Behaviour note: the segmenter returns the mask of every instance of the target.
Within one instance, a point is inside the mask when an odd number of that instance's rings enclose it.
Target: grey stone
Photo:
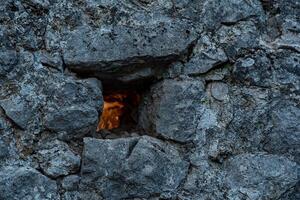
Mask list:
[[[226,62],[227,61],[227,57],[225,53],[222,49],[217,47],[215,43],[211,42],[210,38],[207,36],[202,36],[201,38],[196,45],[193,50],[193,54],[190,60],[185,64],[184,71],[185,74],[193,75],[194,74],[202,74],[207,72],[213,68],[222,64]]]
[[[147,198],[156,194],[165,193],[174,194],[187,172],[188,167],[188,163],[182,159],[175,148],[156,139],[144,136],[139,138],[133,138],[109,140],[101,140],[89,138],[84,138],[84,151],[83,158],[81,187],[98,191],[102,194],[105,199],[120,199],[134,197],[142,197]]]
[[[299,163],[300,161],[300,154],[299,150],[300,140],[300,121],[299,123],[300,115],[300,109],[298,105],[292,102],[287,101],[283,102],[282,101],[273,105],[270,114],[269,126],[271,127],[266,136],[264,143],[264,149],[271,153],[278,154],[288,154],[292,156]]]
[[[83,191],[77,192],[79,191],[73,191],[69,192],[70,191],[66,192],[62,195],[62,200],[83,200],[87,199],[92,200],[101,200],[104,199],[95,192]]]
[[[211,71],[206,74],[205,75],[204,79],[209,82],[210,81],[222,81],[228,77],[230,76],[231,65],[229,64],[225,64],[225,65],[219,68],[217,68]]]
[[[18,61],[18,57],[16,51],[12,50],[0,50],[0,77],[3,76],[5,76],[14,68]]]
[[[82,198],[81,199],[81,194],[78,192],[65,192],[62,197],[63,200],[81,200]]]
[[[69,107],[61,108],[58,110],[51,111],[47,112],[47,113],[44,118],[45,122],[45,127],[48,129],[58,132],[63,131],[65,131],[70,134],[65,134],[62,138],[67,140],[75,136],[77,136],[78,137],[90,132],[95,131],[98,121],[98,113],[96,109],[92,109],[88,107],[78,106],[71,106]],[[71,136],[69,135],[72,134]]]
[[[233,157],[229,160],[226,166],[227,171],[226,183],[229,188],[228,192],[226,196],[229,199],[245,198],[254,199],[275,199],[279,198],[282,194],[297,183],[298,179],[298,167],[296,163],[289,160],[287,158],[274,155],[254,154],[244,154]]]
[[[228,57],[230,59],[234,59],[239,56],[244,54],[244,52],[254,49],[259,47],[259,31],[255,25],[255,23],[251,21],[242,21],[233,26],[223,26],[217,31],[216,38],[218,41],[219,45],[224,51]]]
[[[113,76],[116,78],[126,76],[129,71],[131,76],[134,76],[134,73],[139,73],[135,76],[150,76],[144,71],[140,73],[140,68],[148,68],[161,67],[166,64],[178,59],[183,55],[187,53],[188,49],[196,39],[195,35],[188,24],[175,20],[167,18],[161,21],[151,21],[145,24],[140,25],[136,24],[134,28],[129,25],[105,26],[92,31],[87,27],[79,27],[65,36],[64,60],[67,66],[72,70],[78,72],[92,73],[99,78],[105,78]]]
[[[21,128],[24,129],[26,129],[28,125],[31,118],[32,118],[35,111],[33,107],[31,107],[27,101],[26,103],[26,100],[19,96],[14,96],[9,99],[0,100],[0,105],[4,110],[6,115]]]
[[[175,62],[177,63],[173,63],[170,67],[169,65],[168,69],[163,75],[164,78],[174,78],[179,77],[182,73],[184,67],[183,63],[179,62]]]
[[[46,129],[56,132],[66,131],[66,133],[63,138],[67,140],[73,137],[95,131],[97,126],[99,113],[103,103],[102,98],[101,84],[97,81],[93,79],[81,80],[76,80],[72,77],[58,73],[54,73],[44,68],[40,63],[35,65],[31,75],[26,75],[21,78],[19,82],[12,81],[8,81],[0,87],[1,92],[0,105],[3,109],[8,117],[19,127],[24,130],[30,130],[35,133]]]
[[[222,1],[212,0],[205,1],[202,11],[203,9],[202,17],[203,17],[202,21],[210,30],[218,28],[222,24],[229,25],[233,25],[241,21],[246,21],[252,18],[256,19],[258,21],[263,20],[264,16],[264,12],[262,8],[261,3],[257,0],[226,0]]]
[[[296,20],[292,18],[288,18],[284,20],[282,26],[284,33],[291,33],[289,32],[299,33],[300,31],[300,23]]]
[[[169,21],[146,25],[149,27],[144,27],[131,29],[124,26],[108,27],[103,27],[98,30],[91,32],[84,27],[80,27],[67,36],[66,46],[64,54],[64,59],[67,65],[81,67],[87,66],[99,65],[99,72],[103,71],[100,67],[106,63],[111,63],[117,65],[128,65],[142,63],[147,61],[145,57],[154,58],[161,58],[161,61],[170,57],[178,55],[186,50],[188,46],[195,38],[189,36],[185,31],[188,27],[177,22],[169,20]],[[150,43],[145,39],[141,38],[148,38],[153,40]],[[92,42],[89,46],[87,42]],[[79,46],[82,48],[74,48]],[[110,46],[110,49],[105,47]],[[175,43],[172,41],[178,41]]]
[[[80,162],[80,156],[79,156],[72,152],[66,143],[56,140],[47,143],[43,145],[42,146],[38,152],[38,157],[41,169],[42,169],[44,173],[51,177],[55,178],[61,176],[69,175],[70,173],[74,173],[79,170]]]
[[[48,9],[50,5],[50,2],[47,0],[31,0],[27,1],[24,1],[24,3],[25,3],[36,8],[41,9]]]
[[[255,55],[244,57],[246,58],[239,58],[234,65],[232,78],[234,82],[241,83],[247,85],[263,87],[268,88],[281,88],[284,90],[288,90],[296,93],[300,91],[299,84],[299,80],[300,58],[299,54],[295,53],[291,51],[282,51],[274,53],[270,55],[267,54],[263,51],[257,51]]]
[[[299,94],[300,92],[300,54],[292,51],[284,51],[286,50],[275,53],[273,56],[274,65],[272,66],[274,67],[273,78],[274,82],[272,83],[277,87],[282,89],[282,90],[292,94],[292,93]]]
[[[26,200],[59,200],[59,196],[58,194],[56,182],[44,176],[37,171],[28,167],[8,166],[0,169],[0,199],[4,199],[19,200],[19,199]]]
[[[195,168],[193,167],[190,171],[182,190],[184,190],[180,193],[180,197],[184,199],[201,200],[212,198],[213,199],[222,199],[224,194],[223,193],[221,189],[222,187],[222,180],[224,176],[223,176],[221,172],[211,166],[204,160],[202,160],[202,166]]]
[[[300,184],[299,181],[296,185],[282,195],[280,195],[282,196],[278,199],[283,200],[287,199],[292,200],[296,200],[300,198]]]
[[[282,49],[290,49],[300,53],[300,39],[299,41],[300,33],[300,24],[299,22],[294,20],[295,19],[286,19],[284,20],[283,21],[282,28],[282,32],[280,36],[276,40],[272,42],[272,44],[275,48]]]
[[[52,55],[47,52],[42,52],[40,56],[41,58],[40,57],[40,62],[45,66],[53,68],[58,70],[63,71],[63,62],[60,54],[58,53],[53,53],[53,55]]]
[[[166,138],[172,139],[177,141],[184,142],[192,140],[196,133],[196,130],[200,120],[204,107],[201,102],[204,96],[204,87],[201,81],[195,80],[165,80],[157,84],[152,87],[150,93],[145,96],[145,98],[141,104],[140,109],[139,125],[151,133],[158,134]]]
[[[66,192],[62,195],[62,199],[65,200],[80,200],[81,199],[80,194],[79,192],[68,192],[70,191]]]
[[[7,144],[2,140],[0,138],[0,162],[5,159],[9,157],[9,148],[8,144]]]
[[[269,114],[271,102],[270,95],[271,91],[267,90],[269,89],[254,87],[241,87],[231,86],[230,91],[230,99],[232,100],[230,108],[222,109],[221,113],[222,112],[231,112],[233,116],[225,130],[226,134],[229,134],[225,137],[233,141],[232,145],[237,153],[252,151],[257,151],[261,150],[265,136],[266,131],[268,128]]]
[[[66,190],[70,191],[78,189],[79,181],[80,181],[80,177],[77,175],[71,175],[66,177],[65,177],[62,182],[62,187]]]
[[[294,18],[295,16],[299,16],[299,10],[300,12],[299,3],[300,2],[291,0],[287,0],[285,1],[280,1],[276,2],[275,6],[281,9],[281,17],[284,18]]]
[[[213,82],[211,85],[211,93],[214,98],[221,101],[226,100],[228,97],[228,88],[227,84],[220,82]]]

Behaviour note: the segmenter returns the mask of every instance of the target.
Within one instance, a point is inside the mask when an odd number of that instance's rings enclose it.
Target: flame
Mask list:
[[[117,102],[108,102],[104,101],[104,105],[103,110],[101,117],[100,122],[98,125],[97,131],[104,129],[111,129],[118,128],[120,125],[120,120],[123,113],[123,109],[124,105],[120,102],[116,101]]]
[[[126,92],[122,92],[109,94],[104,96],[104,104],[102,113],[99,124],[98,123],[97,131],[99,131],[105,129],[109,130],[114,129],[120,127],[121,121],[124,114],[125,116],[129,108],[133,106],[137,106],[140,99],[139,95],[133,92]]]

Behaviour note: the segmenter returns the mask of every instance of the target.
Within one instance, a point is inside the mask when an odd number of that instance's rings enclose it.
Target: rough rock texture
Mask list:
[[[9,166],[1,169],[0,175],[0,184],[1,182],[0,191],[0,199],[13,199],[15,200],[20,199],[29,200],[29,199],[54,200],[59,199],[56,182],[53,180],[51,180],[34,169],[27,167]]]
[[[115,0],[0,0],[0,200],[53,200],[148,199],[152,200],[165,199],[195,200],[222,199],[238,200],[300,199],[299,185],[300,135],[300,0],[294,0]],[[137,90],[141,98],[136,114],[136,127],[129,130],[118,129],[99,134],[96,130],[103,105],[103,94],[121,89]]]
[[[58,141],[51,141],[39,148],[38,155],[40,166],[44,173],[51,177],[55,177],[54,178],[76,172],[79,168],[80,164],[80,156],[76,155],[69,149],[68,145],[62,142]]]
[[[184,178],[189,166],[188,162],[184,161],[177,150],[170,145],[165,144],[158,140],[150,137],[145,136],[140,138],[136,138],[109,140],[100,140],[88,138],[84,140],[84,146],[81,187],[84,189],[91,189],[102,193],[104,198],[111,199],[120,199],[138,197],[148,198],[155,195],[162,193],[162,195],[173,196],[176,192],[178,187]]]
[[[284,193],[281,191],[286,191],[297,183],[297,179],[299,174],[297,164],[285,158],[274,155],[263,155],[243,154],[234,157],[229,160],[226,166],[227,173],[226,182],[225,184],[228,185],[229,190],[227,194],[228,199],[244,198],[255,199],[273,199],[279,197]]]
[[[204,106],[200,103],[203,99],[204,87],[201,81],[191,80],[185,80],[181,81],[173,80],[166,80],[157,84],[152,87],[150,93],[146,95],[140,110],[140,125],[150,133],[160,134],[166,138],[182,142],[187,141],[195,137],[196,132],[201,116],[205,110]],[[181,134],[184,129],[185,133]]]

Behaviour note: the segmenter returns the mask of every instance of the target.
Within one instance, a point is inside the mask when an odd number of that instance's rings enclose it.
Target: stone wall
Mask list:
[[[225,199],[236,200],[299,199],[300,125],[300,0],[122,0],[0,0],[0,200],[95,200],[144,199],[154,200],[163,199],[194,200]],[[137,129],[133,132],[104,136],[96,131],[103,104],[103,89],[117,87],[131,89],[144,88],[138,111]]]

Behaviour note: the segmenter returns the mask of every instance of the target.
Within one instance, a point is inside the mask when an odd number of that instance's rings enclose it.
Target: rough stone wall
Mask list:
[[[0,0],[0,200],[73,200],[164,199],[193,200],[226,199],[235,200],[300,199],[299,182],[300,142],[300,0],[294,0],[75,0]],[[150,87],[144,94],[139,109],[138,132],[115,136],[110,139],[95,133],[103,102],[101,81],[107,85],[116,83],[126,85],[133,83],[145,84],[145,80],[152,80]]]

